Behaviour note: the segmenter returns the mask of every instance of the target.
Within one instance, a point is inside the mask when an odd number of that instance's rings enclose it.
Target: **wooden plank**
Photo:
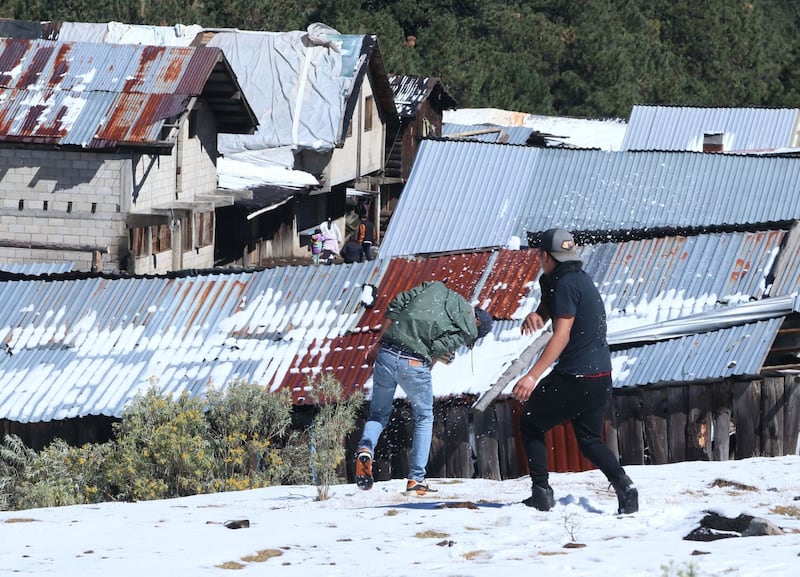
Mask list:
[[[762,417],[761,424],[762,455],[768,457],[781,456],[785,453],[783,449],[784,427],[784,377],[766,377],[762,385],[761,406]]]
[[[434,403],[434,420],[432,441],[428,464],[426,470],[427,477],[447,478],[447,447],[446,442],[447,436],[445,431],[446,425],[446,406],[440,401]],[[413,435],[413,420],[409,417],[408,421],[412,423],[410,435]],[[411,448],[409,444],[408,455],[410,461]]]
[[[503,391],[512,381],[516,381],[521,374],[525,373],[527,369],[539,355],[549,341],[552,334],[549,324],[547,329],[542,332],[511,364],[494,384],[486,391],[480,395],[472,405],[472,410],[481,412],[488,408],[491,404]]]
[[[642,405],[642,416],[644,441],[649,454],[650,464],[662,465],[669,462],[667,431],[667,407],[665,389],[661,388],[642,389],[641,393]]]
[[[445,413],[445,426],[444,437],[446,449],[446,473],[448,478],[472,478],[474,472],[469,441],[469,431],[468,408],[462,404],[454,404],[450,402],[447,407]]]
[[[471,426],[475,441],[476,463],[477,469],[476,473],[479,478],[501,480],[497,419],[494,406],[483,412],[472,412],[470,416],[472,420]]]
[[[712,451],[712,460],[719,461],[727,461],[730,457],[730,447],[732,400],[731,383],[726,381],[724,382],[715,384],[712,391],[712,416],[714,425]]]
[[[493,403],[498,415],[499,446],[501,467],[501,474],[504,479],[515,478],[529,473],[526,457],[522,448],[519,432],[519,416],[520,404],[515,400],[509,398],[501,402]]]
[[[670,463],[682,462],[686,460],[686,439],[688,415],[688,389],[686,385],[670,386],[665,389],[667,406],[667,423],[668,457]]]
[[[644,464],[644,445],[641,416],[641,409],[638,391],[618,395],[614,399],[621,461],[625,465],[635,465]]]
[[[735,459],[741,459],[759,456],[761,452],[760,429],[761,406],[760,397],[760,381],[736,382],[732,387],[733,399],[732,414],[735,430]]]
[[[712,389],[710,384],[689,384],[688,389],[688,408],[686,438],[686,459],[691,461],[698,460],[707,461],[711,459],[712,439]]]
[[[784,383],[784,395],[785,399],[784,408],[784,454],[788,455],[797,454],[798,444],[798,436],[800,436],[800,378],[786,375]]]

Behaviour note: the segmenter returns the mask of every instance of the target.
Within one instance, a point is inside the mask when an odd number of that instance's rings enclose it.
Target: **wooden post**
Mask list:
[[[445,419],[444,436],[446,451],[446,466],[447,476],[451,478],[472,478],[474,472],[472,463],[469,439],[468,407],[457,404],[449,404],[445,412]]]
[[[737,460],[761,455],[761,443],[760,439],[761,421],[760,381],[753,381],[749,382],[739,382],[733,384],[733,420],[736,432],[736,443],[735,456]]]
[[[710,384],[688,385],[688,410],[686,436],[686,460],[702,460],[706,461],[711,459],[712,438],[712,420],[711,416],[712,398],[712,392]]]
[[[687,412],[688,406],[688,388],[686,385],[670,386],[666,390],[666,396],[668,409],[667,424],[668,452],[669,462],[674,463],[686,461]]]
[[[517,409],[520,403],[512,399],[494,403],[493,408],[496,415],[498,429],[498,443],[500,463],[500,473],[502,479],[515,478],[528,473],[527,463],[522,449],[519,434]]]
[[[615,412],[613,398],[613,394],[606,407],[606,410],[604,418],[604,436],[605,443],[617,459],[619,459],[619,447],[618,432],[615,417]]]
[[[762,417],[761,422],[762,455],[768,457],[781,456],[785,453],[783,448],[784,428],[784,377],[766,377],[762,385],[761,406]]]
[[[614,400],[616,410],[621,462],[626,465],[635,465],[644,464],[644,446],[641,415],[641,405],[638,390],[631,393],[617,396]]]
[[[669,462],[667,427],[667,407],[665,390],[661,388],[643,389],[641,393],[642,405],[643,432],[646,445],[649,449],[651,464],[661,465]]]
[[[798,435],[800,435],[800,377],[786,376],[784,384],[784,394],[785,398],[784,409],[784,454],[789,455],[797,453]]]
[[[488,479],[501,480],[499,440],[499,434],[495,406],[492,406],[489,410],[482,412],[471,412],[469,416],[472,420],[472,432],[474,436],[477,465],[477,477]]]
[[[714,385],[712,393],[712,412],[714,427],[712,453],[712,460],[725,461],[730,458],[730,443],[732,402],[731,397],[731,386],[730,382],[725,381]]]
[[[434,415],[433,434],[431,448],[427,470],[427,476],[442,478],[447,477],[447,452],[445,427],[446,421],[446,409],[441,401],[434,402]],[[410,415],[407,420],[411,422],[411,428],[407,432],[408,438],[411,439],[413,435],[413,420]],[[410,460],[411,447],[409,443],[407,454]]]

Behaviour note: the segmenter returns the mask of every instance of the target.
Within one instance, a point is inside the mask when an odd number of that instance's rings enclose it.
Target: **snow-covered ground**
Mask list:
[[[551,474],[557,505],[549,512],[539,512],[518,503],[530,493],[528,478],[499,481],[472,479],[431,480],[440,492],[435,496],[405,496],[403,479],[377,483],[371,492],[360,491],[352,484],[332,486],[330,499],[317,502],[314,486],[283,486],[250,491],[204,495],[171,500],[0,512],[0,566],[2,574],[133,577],[226,575],[229,569],[241,569],[241,575],[318,576],[458,576],[491,577],[519,575],[621,576],[796,576],[800,568],[800,456],[721,462],[691,462],[667,465],[625,467],[640,490],[640,511],[633,515],[616,517],[616,497],[599,471]],[[786,531],[784,535],[730,538],[707,542],[684,540],[709,510],[734,518],[741,514],[764,518]],[[249,527],[231,530],[224,523],[247,519]]]

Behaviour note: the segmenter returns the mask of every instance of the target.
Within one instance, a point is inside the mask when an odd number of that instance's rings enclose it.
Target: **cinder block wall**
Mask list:
[[[189,122],[184,122],[171,154],[109,153],[19,149],[0,149],[0,245],[18,245],[0,247],[0,261],[14,263],[71,262],[77,270],[91,270],[93,253],[54,248],[38,249],[24,246],[24,243],[105,248],[109,251],[103,255],[103,271],[119,270],[121,262],[128,254],[127,214],[132,213],[149,214],[177,204],[183,207],[197,205],[194,210],[205,212],[213,209],[213,204],[206,199],[217,190],[216,165],[216,123],[209,111],[201,105],[193,122],[194,134],[189,135]],[[214,248],[210,245],[204,247],[182,246],[182,268],[205,268],[213,266]],[[161,273],[174,269],[171,250],[146,259],[136,259],[136,273]]]
[[[113,156],[95,153],[51,150],[0,149],[0,240],[4,243],[44,243],[54,245],[79,245],[89,247],[108,247],[110,252],[103,256],[104,269],[117,268],[120,255],[120,236],[127,240],[124,218],[123,182],[125,170],[130,170],[130,163]],[[81,270],[89,270],[91,263],[92,253],[78,253],[55,248],[47,250],[1,246],[0,260],[13,263],[48,262],[73,262]]]

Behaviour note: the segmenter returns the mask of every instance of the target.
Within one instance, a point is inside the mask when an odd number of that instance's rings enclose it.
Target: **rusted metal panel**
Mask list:
[[[495,319],[510,319],[520,306],[521,301],[529,295],[536,282],[540,272],[539,251],[535,250],[500,250],[499,255],[482,288],[477,303],[488,312]]]
[[[164,137],[172,135],[168,125],[186,114],[192,97],[201,97],[212,74],[224,57],[219,49],[208,47],[167,47],[10,39],[0,38],[0,142],[24,142],[42,145],[70,145],[97,149],[120,146],[165,145]],[[228,67],[222,67],[222,78],[229,94],[239,91],[238,83]],[[235,109],[250,119],[250,131],[255,125],[255,118],[246,102],[239,100]],[[230,104],[225,104],[226,115],[233,123],[242,120],[229,112]],[[218,96],[210,96],[212,107],[223,104]]]

